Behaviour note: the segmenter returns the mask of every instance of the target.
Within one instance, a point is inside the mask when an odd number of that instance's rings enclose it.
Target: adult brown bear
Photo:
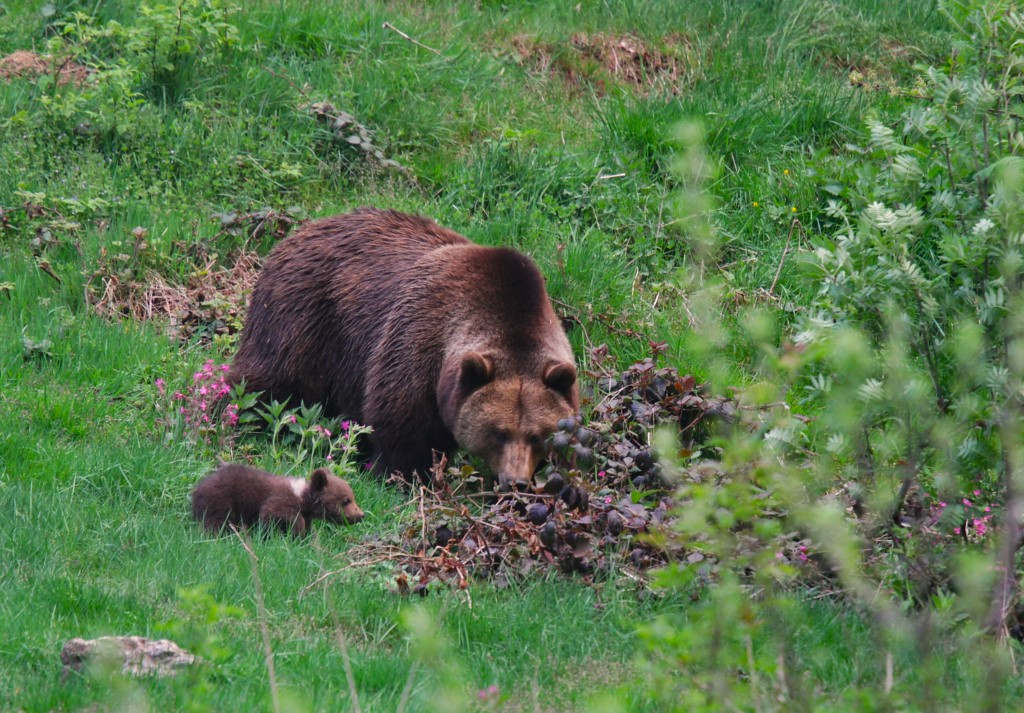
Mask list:
[[[279,400],[322,402],[328,412],[369,424],[376,469],[426,477],[436,452],[449,453],[458,445],[484,458],[504,489],[526,486],[543,456],[545,439],[560,419],[573,416],[580,406],[572,350],[550,303],[541,273],[530,259],[513,249],[481,247],[425,218],[396,212],[363,208],[350,214],[310,222],[277,246],[270,255],[254,291],[229,379]]]

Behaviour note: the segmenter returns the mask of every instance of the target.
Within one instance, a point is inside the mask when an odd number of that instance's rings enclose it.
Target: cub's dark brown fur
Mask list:
[[[220,467],[197,484],[192,494],[192,510],[194,517],[209,530],[219,532],[229,523],[239,527],[260,524],[299,536],[305,535],[313,519],[325,519],[333,523],[353,524],[362,520],[363,512],[356,504],[353,492],[347,482],[322,468],[315,470],[307,480],[279,476],[244,465],[228,464]]]
[[[362,210],[309,223],[274,249],[255,288],[230,377],[277,399],[323,403],[329,413],[345,415],[374,427],[371,441],[378,471],[427,474],[435,452],[449,453],[458,445],[484,457],[504,487],[527,484],[543,455],[543,441],[559,419],[575,414],[579,405],[572,351],[548,298],[540,272],[531,260],[513,249],[481,247],[427,219],[391,211]]]

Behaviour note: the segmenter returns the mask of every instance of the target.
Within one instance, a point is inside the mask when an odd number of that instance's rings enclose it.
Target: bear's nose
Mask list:
[[[513,491],[522,492],[527,491],[530,487],[530,481],[526,479],[520,479],[514,480],[510,478],[499,478],[500,485],[498,489],[502,492],[509,492]]]

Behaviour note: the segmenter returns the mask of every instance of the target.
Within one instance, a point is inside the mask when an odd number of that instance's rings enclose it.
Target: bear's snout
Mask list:
[[[345,521],[349,524],[358,524],[364,517],[364,512],[359,508],[355,506],[353,506],[344,509],[342,514]]]
[[[530,486],[530,479],[517,478],[512,475],[499,474],[499,488],[501,492],[510,492],[514,490],[521,492],[528,490]]]
[[[495,468],[498,474],[498,484],[500,492],[524,491],[530,488],[533,475],[540,458],[534,447],[525,441],[514,440],[507,443],[501,455],[499,467]]]

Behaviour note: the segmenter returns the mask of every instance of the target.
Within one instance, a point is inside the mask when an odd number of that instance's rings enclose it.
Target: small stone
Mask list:
[[[565,486],[564,479],[561,474],[557,472],[553,472],[548,478],[543,487],[543,492],[547,494],[552,495],[560,493]]]
[[[593,453],[591,449],[577,443],[574,447],[576,458],[576,465],[582,469],[587,469],[591,467],[593,463]]]
[[[576,433],[577,439],[583,446],[590,446],[596,441],[596,433],[588,428],[580,427]]]
[[[150,675],[162,676],[175,675],[186,667],[196,663],[196,657],[167,639],[155,640],[137,636],[110,636],[91,640],[78,638],[71,639],[65,643],[60,655],[64,668],[64,678],[71,671],[80,671],[89,660],[107,661],[116,666],[120,664],[121,673],[138,677]]]
[[[555,522],[552,520],[548,520],[541,529],[539,536],[542,544],[549,549],[553,549],[556,543],[557,537],[557,528]]]
[[[559,430],[563,432],[570,433],[575,430],[576,426],[576,422],[574,418],[565,418],[558,421],[556,425]]]
[[[549,510],[548,506],[543,503],[534,503],[529,506],[526,514],[528,521],[535,525],[542,525],[547,521]]]
[[[563,431],[559,431],[554,434],[552,438],[552,445],[555,450],[563,451],[569,447],[571,442],[571,438],[570,434]]]
[[[454,536],[452,530],[446,525],[441,525],[435,529],[434,547],[445,547]]]

